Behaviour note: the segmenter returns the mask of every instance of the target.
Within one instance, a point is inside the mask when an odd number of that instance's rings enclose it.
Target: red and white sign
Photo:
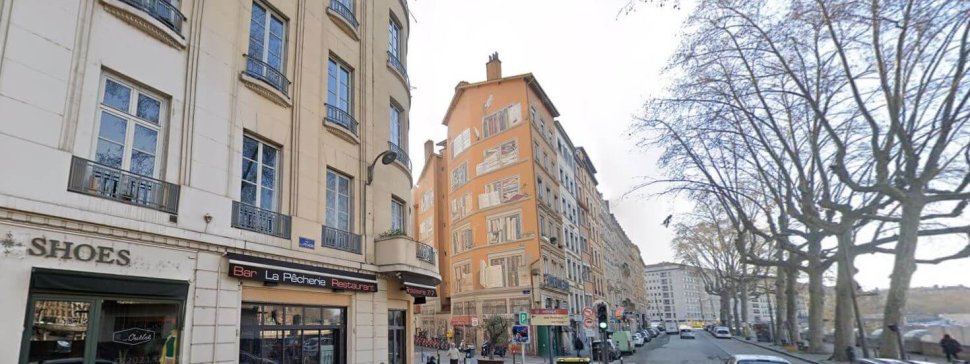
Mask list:
[[[594,317],[594,310],[590,307],[585,307],[583,310],[583,314],[584,318],[591,319]]]
[[[566,309],[539,308],[538,308],[534,308],[530,310],[532,315],[568,315],[568,310]]]
[[[457,316],[453,316],[450,323],[454,326],[471,326],[472,322],[473,316],[467,315],[455,315]]]
[[[593,328],[595,325],[594,319],[590,317],[586,317],[583,322],[585,327],[589,328]]]
[[[622,319],[624,312],[624,307],[620,306],[622,307],[617,307],[616,311],[615,312],[615,317],[618,319]]]

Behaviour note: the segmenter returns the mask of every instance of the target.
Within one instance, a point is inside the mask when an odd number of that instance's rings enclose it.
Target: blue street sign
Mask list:
[[[312,239],[307,238],[303,237],[299,237],[299,246],[302,248],[314,249],[315,247],[315,241]]]

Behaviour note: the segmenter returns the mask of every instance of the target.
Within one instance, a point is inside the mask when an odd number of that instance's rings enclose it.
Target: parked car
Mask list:
[[[692,329],[686,328],[682,330],[681,328],[679,337],[682,339],[694,339],[696,338],[694,333]]]
[[[733,356],[728,362],[728,364],[792,364],[787,360],[776,356],[760,355],[739,354]]]
[[[872,358],[868,359],[857,359],[856,363],[863,364],[931,364],[931,362],[920,361],[906,360],[891,359],[883,358]]]
[[[632,333],[629,331],[617,331],[613,333],[612,338],[616,345],[621,355],[631,355],[635,352],[635,347],[633,341]]]
[[[651,328],[647,330],[654,339],[660,335],[660,331],[654,328]]]
[[[608,357],[609,361],[618,360],[620,356],[619,351],[615,344],[612,340],[607,340],[604,350],[604,346],[603,341],[598,340],[592,342],[592,351],[593,357],[599,359],[603,357],[605,350],[605,354]]]
[[[638,332],[633,334],[633,342],[635,347],[639,347],[644,345],[645,341],[644,336],[640,333]]]
[[[716,338],[731,338],[731,334],[729,329],[728,328],[723,326],[719,326],[714,329],[714,333],[713,333]]]

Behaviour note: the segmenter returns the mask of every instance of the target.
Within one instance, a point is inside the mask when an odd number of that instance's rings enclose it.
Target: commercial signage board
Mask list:
[[[432,288],[418,287],[405,284],[404,288],[406,293],[414,297],[436,297],[437,295],[436,289]]]
[[[529,313],[524,311],[518,313],[518,321],[519,325],[528,325],[529,323]]]
[[[570,320],[567,309],[531,309],[532,314],[531,323],[537,326],[570,326]]]
[[[376,292],[377,288],[376,276],[351,273],[299,264],[272,260],[258,257],[253,257],[230,253],[228,274],[232,277],[273,283],[320,288],[326,288],[351,291]]]
[[[532,315],[568,315],[568,310],[566,309],[539,308],[538,308],[534,308],[530,310]]]
[[[526,344],[530,343],[529,326],[525,325],[513,325],[512,332],[513,336],[511,341],[516,344]]]
[[[622,319],[623,317],[624,311],[624,307],[620,306],[622,307],[617,307],[615,313],[615,317],[618,319]]]
[[[456,315],[451,318],[451,325],[456,326],[471,326],[473,316],[467,315]]]

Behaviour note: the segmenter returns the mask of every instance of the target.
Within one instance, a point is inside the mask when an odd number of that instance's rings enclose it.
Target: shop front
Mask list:
[[[181,357],[191,279],[193,274],[195,251],[179,248],[171,249],[103,236],[34,228],[27,226],[0,224],[0,273],[6,278],[0,282],[0,306],[7,308],[0,313],[0,320],[12,324],[0,332],[0,363],[177,363]]]

